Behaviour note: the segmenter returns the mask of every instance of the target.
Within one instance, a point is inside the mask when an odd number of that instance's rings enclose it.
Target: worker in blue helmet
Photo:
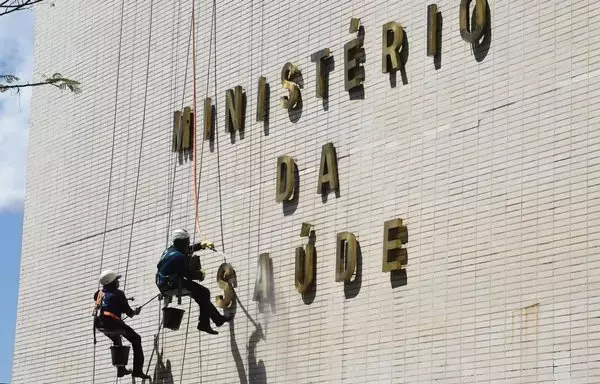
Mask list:
[[[106,270],[101,273],[99,280],[102,288],[94,294],[94,299],[96,303],[94,310],[94,327],[99,330],[112,340],[115,346],[121,346],[122,342],[121,337],[125,337],[132,345],[134,357],[133,368],[133,372],[119,365],[117,375],[120,377],[130,374],[134,377],[145,379],[150,379],[150,376],[143,374],[143,368],[144,358],[141,340],[141,337],[129,326],[121,319],[123,313],[130,317],[140,314],[141,306],[134,310],[129,306],[128,301],[123,291],[119,290],[119,280],[121,276],[110,270]]]
[[[196,251],[203,249],[215,249],[212,244],[204,243],[190,244],[190,237],[187,231],[183,229],[178,229],[173,232],[172,237],[172,245],[164,251],[157,266],[156,283],[161,292],[177,288],[181,282],[181,288],[188,290],[191,294],[191,297],[196,301],[199,306],[200,310],[199,320],[197,329],[210,334],[218,334],[210,325],[210,320],[219,327],[231,319],[231,316],[225,316],[219,313],[210,300],[210,293],[209,289],[193,281],[196,278],[201,281],[205,278],[204,271],[199,268],[200,276],[196,276],[190,269],[191,254]]]

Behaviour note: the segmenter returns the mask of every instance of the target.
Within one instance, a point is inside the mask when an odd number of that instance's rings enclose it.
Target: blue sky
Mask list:
[[[3,275],[0,279],[0,307],[2,311],[0,318],[0,383],[7,383],[11,382],[12,361],[16,316],[20,259],[26,160],[29,113],[31,90],[25,90],[18,95],[8,92],[0,93],[0,242],[2,246]],[[32,78],[33,53],[34,15],[33,11],[20,11],[0,18],[0,74],[13,74],[27,81]]]

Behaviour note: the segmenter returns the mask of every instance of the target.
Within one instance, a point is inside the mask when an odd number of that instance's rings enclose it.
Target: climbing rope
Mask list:
[[[171,158],[170,164],[173,168],[169,182],[170,185],[169,190],[169,204],[166,229],[165,249],[168,246],[172,215],[172,211],[177,170],[177,152]],[[163,327],[164,323],[164,319],[159,321],[159,327],[155,339],[153,350],[145,373],[148,374],[155,351],[158,353],[159,344],[163,344],[164,342],[165,333],[162,331],[162,338],[159,343],[159,339],[161,338],[161,331],[165,329]],[[185,90],[187,82],[188,68],[188,60],[186,59],[186,65],[184,73],[184,78],[181,105],[181,109],[182,111],[185,101]],[[186,57],[189,57],[190,49],[191,39],[189,37]],[[178,18],[180,17],[181,11],[181,2],[180,0],[178,10]],[[180,128],[181,120],[178,120],[178,128]],[[159,319],[161,318],[162,309],[159,314]],[[190,27],[191,32],[193,29],[193,23]],[[189,325],[189,313],[188,315],[188,327]],[[177,33],[177,39],[179,39],[179,35]],[[194,117],[196,114],[194,110]],[[191,300],[190,302],[190,308],[191,306]]]
[[[170,164],[174,165],[170,184],[171,185],[169,195],[169,204],[167,222],[166,231],[165,248],[168,247],[169,241],[169,236],[171,224],[172,214],[172,209],[174,198],[174,193],[177,170],[177,152],[172,156]],[[190,53],[191,39],[188,37],[188,41],[186,57],[186,64],[184,73],[184,77],[182,95],[181,106],[181,110],[183,110],[185,101],[185,94],[187,82],[189,64],[187,59]],[[180,1],[178,13],[178,19],[181,12],[181,3]],[[179,131],[181,120],[179,120],[178,123],[178,131]],[[190,24],[190,32],[192,27]]]
[[[130,74],[129,81],[129,94],[127,112],[127,117],[126,121],[131,121],[131,117],[135,110],[135,108],[131,108],[133,96],[133,88],[135,83],[133,79],[136,72],[134,68],[135,63],[137,63],[136,59],[137,45],[138,42],[134,37],[133,42],[133,47],[129,50],[132,52],[131,63],[129,70]],[[120,212],[120,227],[125,228],[125,206],[127,199],[123,198],[122,197],[120,209],[117,211]],[[129,179],[126,166],[122,176],[121,190],[125,191]],[[125,144],[125,148],[129,148],[129,144],[131,139],[131,130],[128,128]],[[133,27],[133,36],[137,35],[138,22],[137,18],[134,18]],[[124,244],[123,240],[124,232],[126,231],[119,231],[119,245]],[[125,151],[125,160],[123,164],[129,164],[129,151]],[[117,266],[120,266],[122,253],[123,252],[118,252]],[[138,10],[138,0],[136,0],[133,14],[137,14]]]
[[[192,7],[191,32],[191,37],[188,41],[188,50],[187,55],[189,58],[190,44],[190,40],[192,41],[193,60],[193,66],[194,102],[194,123],[193,158],[194,171],[193,173],[194,181],[195,219],[195,224],[194,238],[197,229],[199,231],[198,204],[198,191],[196,187],[196,161],[197,157],[196,150],[197,135],[196,122],[197,118],[196,73],[195,29],[195,5],[193,2]],[[166,246],[168,246],[169,240],[169,233],[172,215],[172,208],[174,197],[174,189],[176,177],[176,172],[177,168],[175,163],[173,167],[173,174],[171,179],[170,198],[168,213],[167,224]],[[158,331],[155,337],[155,344],[147,367],[146,374],[148,373],[155,352],[158,347],[158,340],[160,337],[161,329],[163,329],[164,321],[160,321]],[[184,355],[182,361],[182,377],[185,361],[185,356],[187,347],[187,343],[189,331],[189,324],[191,313],[191,299],[189,303],[184,351]],[[184,80],[183,99],[185,99],[185,85],[187,81],[187,76],[188,66],[186,65]],[[149,302],[156,298],[159,294],[150,300]],[[180,119],[177,124],[182,124]],[[182,110],[184,101],[182,99]],[[198,190],[199,188],[199,179],[198,181]]]
[[[115,93],[114,105],[113,108],[114,112],[111,147],[111,155],[109,169],[109,182],[107,196],[107,203],[105,215],[102,245],[101,251],[100,266],[98,275],[101,273],[103,266],[104,253],[110,203],[110,198],[112,187],[112,180],[113,176],[114,162],[116,127],[117,116],[118,96],[121,61],[122,40],[123,30],[124,6],[124,0],[121,1],[121,9],[119,33],[119,37],[117,61],[117,67]],[[95,383],[96,361],[96,347],[95,324],[93,324],[94,341],[93,356],[93,368],[92,383]],[[98,280],[97,290],[100,288],[100,284]]]
[[[151,0],[150,5],[150,21],[149,26],[148,49],[145,84],[143,109],[142,116],[142,126],[140,136],[140,141],[135,188],[134,195],[132,217],[130,225],[130,231],[126,265],[124,276],[125,277],[123,287],[123,291],[125,291],[127,280],[127,276],[130,260],[133,236],[133,230],[135,222],[135,218],[137,203],[141,165],[143,150],[144,136],[146,125],[146,118],[147,102],[149,78],[149,71],[151,52],[152,33],[153,21],[154,0]]]
[[[148,375],[149,370],[156,350],[157,350],[158,346],[158,339],[160,335],[164,323],[164,319],[160,320],[160,313],[159,316],[159,326],[157,332],[154,336],[154,345],[148,364],[147,368],[144,375]],[[154,380],[156,379],[154,376]]]
[[[190,298],[188,310],[188,315],[187,322],[185,339],[184,346],[182,361],[180,377],[180,384],[182,383],[183,378],[183,374],[185,362],[186,353],[187,349],[187,345],[189,330],[190,317],[191,313],[191,307],[192,301]]]
[[[124,291],[127,281],[127,276],[131,254],[133,227],[135,223],[135,217],[139,184],[143,148],[145,124],[149,77],[149,67],[151,50],[152,32],[153,0],[150,6],[150,20],[148,44],[148,53],[146,69],[146,78],[142,124],[137,170],[132,217],[130,228],[129,241],[125,274]],[[110,174],[109,181],[109,189],[107,201],[107,207],[105,216],[104,233],[102,246],[101,269],[102,267],[105,246],[106,232],[108,220],[108,216],[113,169],[116,121],[116,108],[118,96],[118,86],[122,41],[124,0],[121,5],[121,21],[119,43],[119,66],[117,72],[117,93],[115,96],[115,114],[113,126],[113,136],[111,152]],[[167,245],[168,243],[168,236],[172,214],[172,208],[174,196],[174,188],[176,171],[177,167],[174,165],[171,183],[171,188],[167,229]],[[160,318],[159,313],[159,328],[155,337],[159,339],[161,330],[163,327],[163,322]],[[186,63],[183,99],[185,98],[185,84],[187,80],[187,73],[188,67]],[[160,295],[160,293],[143,304],[140,308],[144,307]],[[146,372],[149,370],[154,353],[157,346],[154,347]],[[94,382],[95,380],[95,347],[94,349]],[[193,31],[195,31],[194,17],[192,23]],[[190,41],[188,39],[188,58]],[[196,213],[198,203],[196,194]],[[195,89],[195,73],[194,70],[194,87]],[[194,88],[194,99],[196,97],[196,92]],[[189,313],[188,315],[188,329],[189,327]],[[192,36],[195,42],[195,35]],[[186,334],[186,344],[187,342],[187,332]],[[182,109],[183,105],[184,100],[182,100]],[[127,319],[126,315],[123,319]],[[193,103],[196,104],[196,99]]]
[[[192,61],[193,83],[193,125],[194,129],[193,150],[193,179],[195,207],[195,222],[194,241],[196,231],[200,233],[199,214],[198,210],[199,190],[200,182],[197,176],[197,151],[196,149],[198,137],[197,120],[198,111],[197,106],[197,86],[196,63],[196,50],[195,5],[196,0],[192,0],[192,37],[191,35],[192,43]],[[204,140],[202,140],[202,148],[201,157],[203,154]]]

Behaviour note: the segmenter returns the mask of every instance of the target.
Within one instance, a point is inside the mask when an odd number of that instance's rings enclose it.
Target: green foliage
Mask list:
[[[12,90],[19,94],[22,88],[49,85],[55,86],[61,90],[67,90],[73,93],[77,94],[81,93],[80,82],[64,77],[59,73],[54,73],[51,77],[43,76],[44,81],[33,83],[17,83],[20,79],[13,75],[8,74],[0,75],[0,93]]]
[[[19,78],[13,75],[0,75],[0,80],[3,80],[6,84],[10,84],[20,80]]]
[[[63,91],[67,90],[73,93],[77,94],[81,93],[80,82],[64,77],[59,73],[54,73],[51,77],[43,76],[43,81],[32,83],[19,83],[20,78],[10,74],[0,74],[0,93],[11,90],[18,94],[23,88],[47,85],[51,85],[56,87]],[[33,5],[41,3],[46,0],[0,0],[0,17],[17,11],[28,10],[32,9]],[[47,1],[43,3],[54,7],[54,1]]]
[[[81,93],[80,83],[77,81],[63,77],[60,73],[55,73],[49,78],[45,77],[47,83],[55,86],[62,90],[68,90],[76,94]]]

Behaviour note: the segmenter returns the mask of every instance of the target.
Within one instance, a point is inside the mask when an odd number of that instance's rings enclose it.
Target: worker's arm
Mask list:
[[[214,250],[214,244],[210,243],[211,242],[201,241],[203,242],[196,243],[190,246],[191,251],[192,253],[198,251],[198,250],[209,249]]]
[[[123,291],[118,291],[119,296],[123,310],[123,314],[124,313],[129,317],[133,317],[135,314],[133,310],[129,305],[128,301]]]

